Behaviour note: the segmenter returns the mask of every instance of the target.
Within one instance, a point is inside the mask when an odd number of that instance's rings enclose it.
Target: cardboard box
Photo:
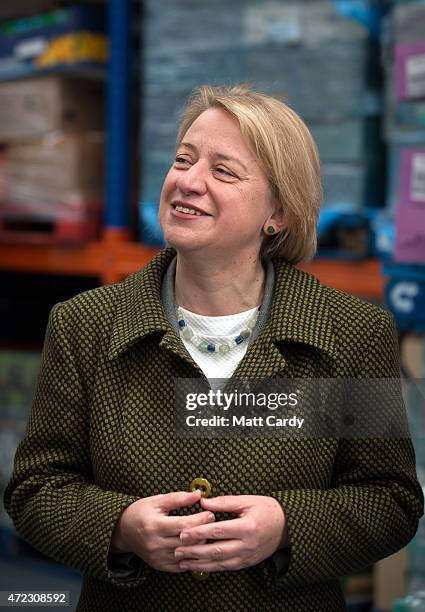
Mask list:
[[[36,142],[11,146],[6,150],[4,170],[5,182],[5,201],[8,205],[13,204],[16,211],[32,211],[35,216],[50,215],[55,218],[72,219],[79,215],[83,206],[88,202],[102,202],[104,190],[105,146],[103,137],[97,134],[73,135],[59,135]]]
[[[39,138],[53,131],[70,132],[77,132],[91,130],[103,130],[105,121],[103,87],[100,83],[93,81],[52,76],[46,76],[11,82],[0,83],[0,143],[12,143]]]

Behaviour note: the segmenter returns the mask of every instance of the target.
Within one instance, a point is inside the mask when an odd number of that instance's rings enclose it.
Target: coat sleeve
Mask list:
[[[397,437],[340,439],[330,488],[325,490],[303,489],[276,491],[269,494],[281,503],[287,520],[290,544],[287,571],[279,574],[269,562],[263,562],[262,572],[268,586],[296,586],[311,582],[328,581],[359,570],[395,552],[407,544],[415,534],[419,520],[423,513],[423,493],[416,476],[415,456],[410,437]],[[393,318],[389,313],[383,312],[375,336],[372,340],[359,377],[364,378],[399,378],[398,344]],[[401,398],[398,409],[404,411]]]
[[[78,364],[69,343],[62,321],[62,303],[53,308],[49,320],[44,347],[40,373],[25,437],[17,449],[13,474],[4,494],[4,505],[11,517],[19,534],[39,551],[56,560],[99,579],[123,586],[139,586],[144,580],[144,573],[139,571],[138,578],[130,582],[115,579],[108,565],[108,550],[114,526],[123,510],[138,499],[122,492],[103,489],[94,483],[90,451],[89,406],[86,390],[78,370]]]

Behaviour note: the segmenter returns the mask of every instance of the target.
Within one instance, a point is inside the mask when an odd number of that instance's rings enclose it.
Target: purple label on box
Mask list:
[[[395,69],[396,77],[395,82],[397,100],[404,100],[425,98],[425,40],[421,40],[413,43],[407,43],[397,44],[395,48]]]
[[[401,150],[400,159],[400,202],[421,208],[425,210],[425,148],[405,148]]]
[[[400,262],[419,263],[425,263],[425,149],[403,149],[401,155],[400,201],[397,208],[396,221],[396,238],[395,259]]]

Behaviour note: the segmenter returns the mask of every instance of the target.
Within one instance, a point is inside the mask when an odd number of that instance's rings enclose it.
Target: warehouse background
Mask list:
[[[400,334],[404,378],[419,383],[408,387],[407,405],[417,456],[419,478],[425,487],[425,409],[423,387],[419,381],[425,378],[425,0],[188,0],[116,0],[74,3],[36,0],[16,0],[0,12],[0,494],[11,473],[15,449],[25,431],[48,313],[53,304],[99,284],[116,282],[147,263],[164,242],[156,218],[161,185],[173,157],[178,116],[192,88],[205,82],[218,85],[245,82],[287,101],[306,121],[318,144],[322,162],[324,201],[319,223],[319,256],[305,267],[326,283],[383,305],[394,313]],[[343,582],[350,611],[425,609],[425,521],[407,549]],[[74,608],[81,583],[78,574],[46,559],[17,537],[9,518],[0,507],[0,589],[70,589]]]

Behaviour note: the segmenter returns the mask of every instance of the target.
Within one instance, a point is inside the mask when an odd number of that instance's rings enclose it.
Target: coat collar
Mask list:
[[[335,342],[325,289],[315,277],[280,260],[273,260],[276,275],[274,296],[269,319],[259,337],[252,346],[258,345],[266,357],[271,355],[267,345],[280,341],[288,341],[306,344],[333,355],[335,354]],[[167,319],[161,303],[161,286],[163,277],[169,264],[176,254],[172,248],[166,248],[161,251],[146,267],[127,278],[121,285],[122,290],[118,303],[111,336],[108,355],[110,359],[117,357],[131,346],[148,335],[157,334],[164,337],[161,343],[165,347],[177,351],[180,341]]]

